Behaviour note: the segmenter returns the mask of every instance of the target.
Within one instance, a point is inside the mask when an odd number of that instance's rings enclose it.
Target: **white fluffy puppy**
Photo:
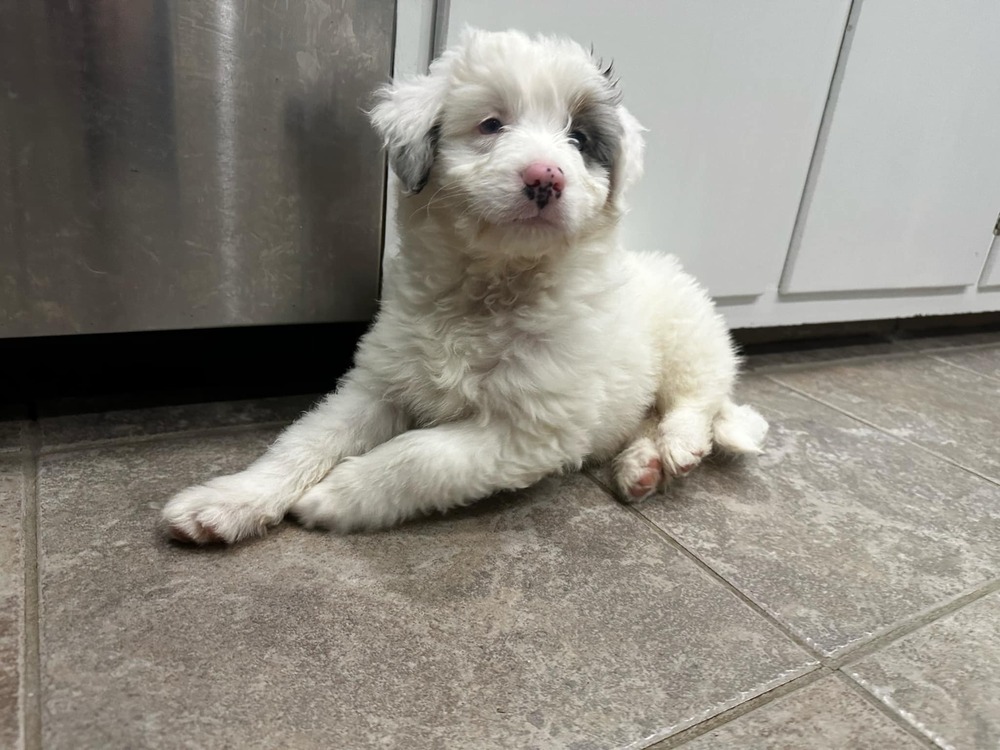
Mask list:
[[[378,320],[359,345],[354,368],[331,395],[282,434],[268,452],[245,471],[185,490],[170,500],[162,513],[173,537],[196,542],[233,541],[260,534],[291,511],[303,524],[345,531],[389,526],[418,513],[453,508],[502,490],[526,487],[551,473],[580,467],[585,460],[614,458],[615,481],[624,499],[641,500],[673,477],[686,474],[715,447],[733,453],[759,452],[768,425],[754,410],[730,401],[738,365],[726,328],[703,290],[667,256],[627,252],[618,240],[624,193],[641,174],[642,128],[622,106],[616,84],[585,49],[570,41],[522,34],[469,31],[422,76],[381,89],[370,119],[387,144],[391,164],[403,186],[398,221],[402,249],[388,275]]]

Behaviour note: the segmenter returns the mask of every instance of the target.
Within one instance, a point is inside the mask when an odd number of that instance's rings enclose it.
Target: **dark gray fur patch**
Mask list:
[[[408,192],[415,194],[420,192],[429,180],[430,172],[436,155],[437,147],[440,137],[440,125],[434,125],[425,137],[415,142],[401,143],[390,143],[389,148],[389,157],[393,170]]]
[[[623,128],[614,103],[610,101],[586,103],[573,117],[571,131],[580,131],[587,137],[581,149],[586,163],[599,165],[610,172],[614,164],[623,135]]]

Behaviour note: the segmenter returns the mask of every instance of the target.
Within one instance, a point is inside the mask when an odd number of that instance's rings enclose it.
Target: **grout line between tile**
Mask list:
[[[928,353],[928,356],[939,362],[949,366],[994,382],[1000,382],[1000,378],[995,377],[949,361],[941,357],[934,353]]]
[[[24,750],[38,750],[42,747],[40,633],[39,611],[40,599],[38,559],[38,456],[39,436],[37,422],[32,421],[25,429],[22,435],[26,450],[22,465],[24,476],[24,487],[21,518],[23,579],[22,668],[20,691],[21,709],[21,736]]]
[[[743,371],[745,375],[767,375],[773,372],[795,372],[845,364],[855,363],[859,361],[881,361],[911,358],[919,358],[927,355],[921,350],[899,350],[884,352],[851,354],[824,360],[823,359],[767,364],[753,365],[753,356],[746,358],[750,365]]]
[[[765,375],[770,373],[791,372],[813,369],[821,367],[855,363],[861,361],[882,361],[909,358],[929,357],[938,358],[934,355],[1000,347],[1000,341],[987,343],[941,345],[924,348],[917,346],[907,347],[904,341],[897,340],[871,345],[876,346],[889,347],[888,351],[845,354],[827,359],[805,359],[797,361],[754,364],[755,357],[775,356],[766,354],[745,356],[746,365],[745,374],[754,374]],[[828,351],[820,348],[817,352]]]
[[[894,626],[849,652],[827,660],[826,665],[836,670],[853,664],[930,624],[1000,590],[1000,577],[958,595],[950,600],[930,608],[898,623]]]
[[[765,375],[772,372],[795,372],[833,365],[849,364],[860,360],[879,362],[887,360],[925,357],[932,357],[937,354],[951,353],[995,348],[1000,345],[1000,341],[983,344],[947,344],[923,348],[916,346],[906,346],[905,342],[897,340],[870,345],[875,346],[888,347],[889,351],[871,352],[860,352],[853,354],[844,354],[827,359],[802,359],[797,361],[754,364],[755,358],[773,356],[768,354],[744,355],[744,361],[747,366],[743,371],[748,375]],[[830,351],[817,348],[817,352]]]
[[[587,473],[588,478],[609,495],[615,503],[633,515],[650,528],[672,548],[691,561],[710,577],[720,583],[740,600],[794,642],[819,664],[824,664],[829,659],[820,653],[798,634],[776,618],[727,579],[715,570],[703,559],[683,545],[668,532],[645,516],[636,507],[621,502],[610,489],[592,475]]]
[[[647,747],[646,750],[671,750],[727,724],[772,702],[777,699],[802,689],[824,677],[832,674],[833,671],[821,666],[718,714]]]
[[[823,667],[835,670],[860,660],[921,628],[955,612],[976,601],[1000,590],[1000,578],[995,578],[891,625],[885,630],[874,635],[848,651],[831,656],[820,651],[755,601],[737,586],[715,570],[711,565],[634,507],[619,500],[613,491],[589,471],[584,471],[586,476],[611,497],[612,501],[632,513],[652,528],[672,547],[691,560],[713,578],[732,591],[736,596],[816,659]]]
[[[823,399],[789,384],[772,374],[762,374],[769,380],[799,395],[809,399],[876,430],[900,442],[913,447],[923,452],[960,469],[994,485],[1000,486],[1000,480],[991,477],[944,455],[925,447],[906,438],[894,434],[888,429],[847,410],[830,403]]]
[[[997,340],[989,342],[973,344],[943,344],[929,347],[914,350],[927,354],[947,352],[958,352],[968,350],[976,350],[994,348],[1000,347],[1000,337]]]
[[[890,720],[917,740],[922,746],[931,750],[941,750],[942,746],[932,740],[904,717],[882,701],[844,672],[838,669],[834,672],[839,681]]]
[[[40,446],[39,453],[45,456],[89,450],[95,448],[116,448],[130,445],[190,438],[219,436],[286,427],[291,423],[288,419],[272,421],[179,430],[104,439],[90,440],[68,443],[62,443],[46,446]]]
[[[720,713],[649,746],[647,750],[670,750],[711,731],[776,699],[811,684],[825,675],[835,674],[850,683],[853,690],[862,694],[865,699],[921,743],[925,747],[940,750],[940,746],[934,743],[903,716],[898,714],[841,670],[851,665],[945,616],[949,615],[982,598],[1000,590],[1000,577],[903,621],[847,653],[832,657],[820,653],[801,637],[744,593],[666,531],[642,514],[637,508],[621,502],[613,492],[590,471],[584,471],[586,477],[609,495],[612,501],[653,529],[669,546],[692,561],[712,578],[722,584],[743,602],[803,649],[818,662],[815,668],[773,689]]]

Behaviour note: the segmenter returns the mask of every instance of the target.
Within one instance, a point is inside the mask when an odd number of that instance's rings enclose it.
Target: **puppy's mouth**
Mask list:
[[[484,200],[477,200],[473,212],[481,224],[490,226],[495,230],[509,232],[525,231],[564,232],[568,230],[568,217],[566,207],[553,200],[545,203],[531,202],[524,200],[522,195],[514,196],[503,195]]]
[[[520,217],[513,219],[510,223],[519,226],[528,228],[543,227],[556,228],[560,223],[551,215],[540,212],[532,216]]]
[[[501,227],[532,229],[558,230],[564,228],[565,218],[562,211],[558,210],[558,206],[551,206],[539,208],[533,205],[528,206],[520,206],[501,217],[496,217],[492,223]]]

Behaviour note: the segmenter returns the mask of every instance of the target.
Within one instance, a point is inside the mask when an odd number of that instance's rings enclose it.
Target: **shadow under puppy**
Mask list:
[[[414,515],[453,508],[502,490],[527,487],[548,474],[580,467],[585,459],[614,459],[615,485],[626,500],[640,500],[694,468],[714,447],[734,454],[759,452],[768,424],[752,409],[730,400],[739,365],[726,328],[704,291],[668,255],[627,252],[618,239],[626,192],[642,173],[642,128],[623,106],[616,84],[581,45],[562,39],[470,30],[432,65],[428,75],[393,83],[380,91],[370,118],[387,145],[390,162],[402,185],[397,221],[402,246],[387,275],[380,311],[339,388],[284,432],[267,453],[244,471],[184,490],[167,502],[162,514],[173,538],[196,542],[231,542],[262,533],[290,512],[303,524],[344,531],[386,527]]]

